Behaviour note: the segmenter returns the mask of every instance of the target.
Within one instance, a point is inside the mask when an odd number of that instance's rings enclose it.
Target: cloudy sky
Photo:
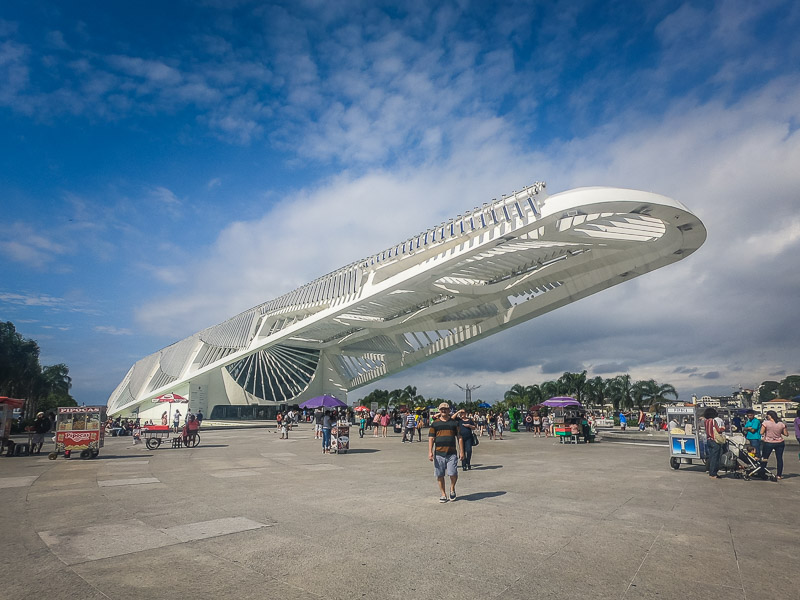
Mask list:
[[[43,364],[66,362],[74,378],[73,393],[80,402],[103,403],[134,361],[147,354],[504,193],[544,179],[551,193],[586,185],[608,185],[654,191],[680,200],[705,222],[709,240],[696,254],[677,263],[352,393],[414,385],[426,396],[461,397],[454,383],[480,385],[477,396],[492,402],[514,383],[538,383],[569,370],[610,377],[620,373],[674,384],[682,395],[725,392],[800,372],[800,261],[800,3],[789,0],[690,2],[661,1],[471,2],[290,1],[61,2],[6,0],[0,10],[0,318],[41,344]]]

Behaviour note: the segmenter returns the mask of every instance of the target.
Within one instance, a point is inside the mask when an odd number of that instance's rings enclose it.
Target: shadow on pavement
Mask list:
[[[375,453],[381,451],[377,449],[352,449],[352,448],[347,451],[348,454],[367,453]]]
[[[503,468],[503,465],[480,465],[476,466],[473,466],[471,470],[491,470]]]
[[[457,501],[476,501],[488,498],[492,498],[504,495],[507,493],[504,491],[497,491],[495,492],[487,492],[475,493],[464,495],[460,495],[457,497]]]
[[[153,454],[138,454],[140,453],[125,455],[105,455],[101,452],[98,457],[91,460],[113,460],[122,459],[139,458],[137,459],[145,458],[149,458],[153,456]],[[79,458],[77,454],[68,460],[74,460],[75,458]],[[61,455],[58,457],[61,458]]]

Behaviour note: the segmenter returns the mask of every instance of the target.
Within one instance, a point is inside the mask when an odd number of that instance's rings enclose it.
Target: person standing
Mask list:
[[[783,470],[783,457],[785,445],[784,437],[788,437],[788,432],[786,426],[773,409],[766,412],[767,417],[762,424],[761,432],[762,436],[762,461],[766,464],[773,450],[775,452],[777,463],[777,479],[781,481]]]
[[[322,439],[322,423],[324,414],[322,408],[317,408],[314,413],[313,420],[314,418],[315,435],[314,440]]]
[[[439,412],[435,420],[431,424],[429,431],[429,460],[434,463],[434,472],[441,495],[438,502],[445,503],[456,499],[456,485],[458,477],[458,460],[464,458],[464,450],[463,441],[459,432],[458,422],[451,418],[449,403],[443,402],[438,407]],[[445,475],[450,477],[450,489],[448,498],[445,486]]]
[[[794,420],[794,433],[799,446],[800,444],[800,409],[798,409],[796,414],[796,418]],[[800,459],[800,452],[797,457]]]
[[[459,431],[463,444],[462,470],[466,471],[471,469],[471,462],[473,443],[473,438],[477,426],[474,420],[462,410],[455,414],[455,418],[459,423]]]
[[[198,427],[201,426],[204,418],[204,416],[201,409],[198,409],[197,413],[195,416],[196,422],[197,420]]]
[[[162,412],[161,421],[162,426],[167,426],[168,424],[168,415],[167,411]]]
[[[405,417],[405,429],[403,435],[403,443],[407,442],[406,441],[406,436],[408,436],[408,441],[409,443],[413,442],[414,435],[416,427],[416,419],[413,413],[409,411]]]
[[[180,420],[181,414],[180,412],[177,408],[173,417],[173,428],[175,433],[178,433],[180,429]]]
[[[44,412],[38,412],[35,420],[33,424],[33,428],[32,445],[30,449],[31,454],[35,453],[39,454],[43,445],[44,439],[44,435],[51,430],[50,420],[45,416]]]
[[[381,432],[382,437],[388,437],[388,427],[391,421],[391,415],[384,409],[381,414],[380,420]]]
[[[325,410],[322,419],[322,439],[323,453],[330,453],[331,437],[331,433],[333,425],[333,419],[329,410]]]
[[[713,478],[721,478],[718,473],[723,446],[715,440],[715,434],[725,432],[725,426],[723,421],[719,418],[716,410],[712,407],[707,407],[703,415],[705,420],[704,426],[706,437],[706,444],[708,460],[709,476]]]
[[[756,457],[760,459],[762,455],[761,446],[761,421],[756,416],[754,409],[748,409],[746,413],[746,420],[743,429],[748,444],[749,444],[755,449]]]
[[[627,426],[627,419],[624,413],[620,411],[619,416],[619,421],[621,429],[621,431],[625,431]]]

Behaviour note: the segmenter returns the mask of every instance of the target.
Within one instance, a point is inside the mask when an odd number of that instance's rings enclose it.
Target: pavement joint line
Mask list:
[[[148,478],[115,479],[107,480],[98,480],[97,482],[99,487],[112,487],[132,485],[139,485],[157,483],[161,483],[159,479],[154,477],[150,477]]]
[[[643,556],[639,566],[630,581],[625,591],[622,595],[622,599],[627,595],[630,589],[648,558],[653,548],[660,537],[664,529],[665,525],[664,526],[663,522],[657,534]]]

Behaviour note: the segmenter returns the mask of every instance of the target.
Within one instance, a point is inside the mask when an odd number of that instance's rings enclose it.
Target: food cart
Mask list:
[[[696,461],[706,463],[706,440],[703,413],[707,408],[704,406],[668,406],[667,415],[670,455],[670,466],[677,471],[682,463],[692,464]],[[725,422],[726,431],[730,431],[730,414],[727,408],[717,408],[718,415]]]
[[[5,446],[13,446],[9,441],[10,432],[13,419],[13,410],[20,409],[24,406],[24,400],[0,396],[0,454]]]
[[[59,407],[56,419],[55,445],[56,449],[47,456],[54,461],[62,451],[65,457],[70,459],[72,451],[79,451],[82,459],[96,458],[104,444],[104,439],[106,415],[106,406],[83,406],[79,407]]]

